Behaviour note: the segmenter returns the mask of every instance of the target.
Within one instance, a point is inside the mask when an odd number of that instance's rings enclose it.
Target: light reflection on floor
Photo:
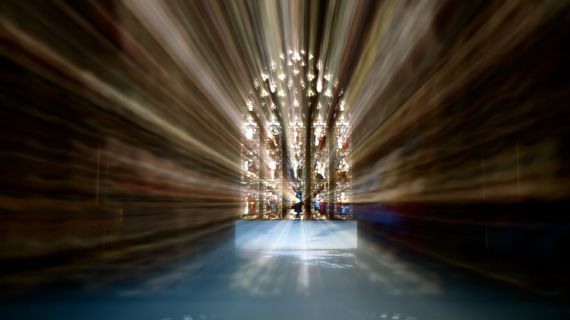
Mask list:
[[[358,247],[353,249],[293,250],[276,249],[246,250],[232,243],[222,243],[200,256],[157,273],[144,281],[94,294],[73,294],[67,297],[52,297],[53,304],[42,301],[27,308],[14,308],[5,314],[18,310],[17,318],[68,319],[186,319],[390,319],[394,320],[533,319],[543,314],[543,306],[521,298],[512,292],[486,283],[425,260],[399,252],[392,246],[359,238]],[[290,229],[291,233],[280,235],[285,238],[298,233]]]

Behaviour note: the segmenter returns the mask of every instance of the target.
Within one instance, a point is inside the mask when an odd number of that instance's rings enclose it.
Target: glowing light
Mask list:
[[[253,134],[254,134],[253,130],[249,127],[248,126],[245,130],[244,134],[246,138],[246,139],[251,140],[253,139]]]

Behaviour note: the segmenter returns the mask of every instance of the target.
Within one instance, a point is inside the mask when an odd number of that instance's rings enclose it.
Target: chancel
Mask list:
[[[570,0],[504,1],[412,0],[0,0],[0,319],[289,320],[437,320],[570,319],[570,105]]]

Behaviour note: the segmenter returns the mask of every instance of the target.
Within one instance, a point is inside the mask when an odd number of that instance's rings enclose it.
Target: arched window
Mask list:
[[[242,215],[243,219],[352,219],[352,210],[350,124],[338,79],[333,78],[320,61],[314,62],[312,54],[301,51],[297,52],[291,51],[270,62],[268,69],[263,71],[253,82],[254,87],[246,104],[242,136],[242,194],[244,202]]]

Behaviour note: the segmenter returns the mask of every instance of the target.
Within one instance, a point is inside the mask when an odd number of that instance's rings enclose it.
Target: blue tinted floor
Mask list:
[[[224,231],[223,241],[200,254],[193,256],[183,263],[167,267],[143,280],[96,290],[53,290],[45,294],[4,304],[2,308],[3,319],[147,319],[151,320],[240,319],[383,319],[406,320],[479,319],[569,319],[570,311],[561,303],[557,303],[492,282],[401,250],[378,239],[358,238],[357,249],[324,249],[320,250],[268,248],[253,250],[236,245],[234,231]],[[293,234],[301,224],[290,225]],[[249,232],[258,232],[254,227]]]

